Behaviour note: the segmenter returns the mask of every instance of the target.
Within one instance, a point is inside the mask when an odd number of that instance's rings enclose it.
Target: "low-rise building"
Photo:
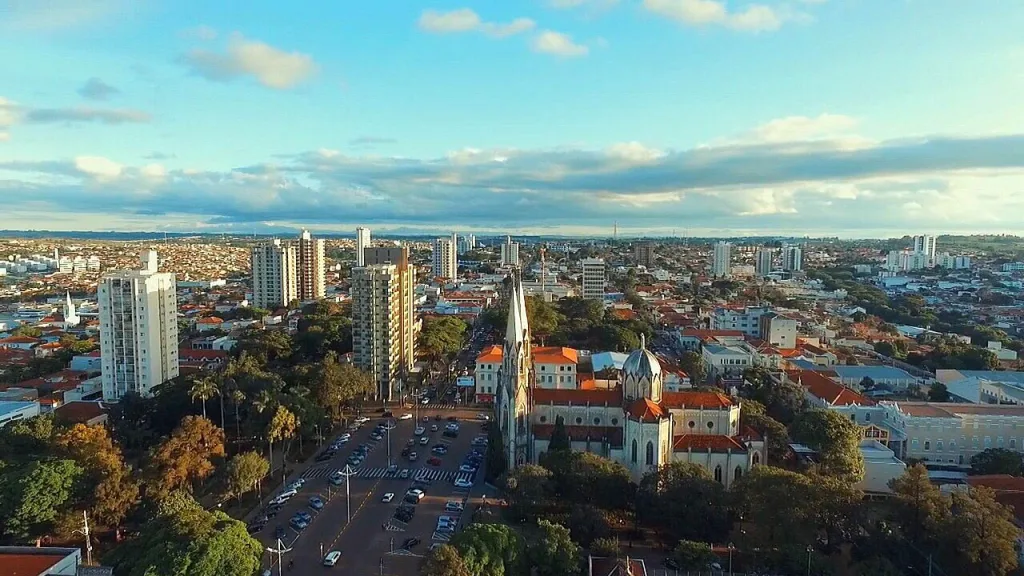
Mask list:
[[[0,401],[0,427],[4,426],[17,421],[34,417],[40,415],[40,403],[37,401]]]

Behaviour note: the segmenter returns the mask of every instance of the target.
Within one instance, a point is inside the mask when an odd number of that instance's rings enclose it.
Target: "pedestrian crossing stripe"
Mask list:
[[[453,482],[457,479],[471,480],[473,474],[430,468],[419,468],[411,471],[409,480],[421,479],[437,481]],[[356,478],[373,479],[388,477],[398,478],[398,472],[389,472],[386,467],[376,467],[372,468],[354,468],[352,476]],[[345,468],[333,468],[326,466],[316,466],[308,469],[302,473],[301,478],[312,479],[329,477],[338,472],[343,471]]]
[[[385,526],[385,530],[389,532],[404,532],[406,527],[396,525],[394,522],[388,522]]]
[[[445,542],[450,542],[450,535],[445,533],[434,531],[432,538],[434,541]]]
[[[413,553],[407,549],[399,548],[385,554],[387,555],[396,556],[404,556],[421,557],[421,556]]]

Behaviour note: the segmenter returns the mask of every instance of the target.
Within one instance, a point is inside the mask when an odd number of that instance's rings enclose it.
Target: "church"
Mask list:
[[[662,368],[656,356],[647,350],[642,337],[640,348],[631,352],[619,372],[616,386],[607,389],[547,388],[537,385],[536,365],[527,316],[525,295],[519,278],[514,274],[510,292],[507,329],[496,380],[495,409],[509,467],[538,462],[548,445],[556,422],[561,418],[574,450],[593,452],[627,466],[636,482],[645,474],[674,461],[695,463],[706,468],[715,480],[728,487],[754,466],[766,461],[765,442],[754,430],[740,430],[740,404],[720,392],[690,391],[669,392],[664,389]]]

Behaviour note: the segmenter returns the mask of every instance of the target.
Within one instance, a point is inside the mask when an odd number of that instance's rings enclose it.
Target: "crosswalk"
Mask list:
[[[411,469],[409,480],[420,479],[435,481],[453,482],[459,478],[471,480],[472,474],[432,468]],[[398,474],[394,472],[389,473],[386,467],[360,468],[353,469],[353,478],[375,479],[389,477],[398,478]],[[335,472],[342,471],[343,468],[328,466],[315,466],[304,471],[301,476],[306,479],[324,478],[332,476]]]

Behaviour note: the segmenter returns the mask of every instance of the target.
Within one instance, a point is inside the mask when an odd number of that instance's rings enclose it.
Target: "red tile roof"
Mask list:
[[[62,405],[55,410],[55,415],[60,419],[66,422],[87,424],[107,414],[108,410],[101,402],[85,401],[72,401]]]
[[[0,576],[35,576],[49,573],[49,570],[63,560],[63,556],[52,554],[34,554],[0,553]]]
[[[793,370],[787,372],[788,377],[802,386],[810,393],[830,406],[847,406],[851,405],[872,406],[876,403],[864,396],[838,383],[817,371],[811,370]]]
[[[197,320],[197,324],[221,324],[225,321],[218,317],[205,317]]]
[[[1003,474],[994,474],[992,475],[986,475],[968,476],[967,483],[971,486],[984,486],[997,491],[1009,491],[1024,492],[1024,478]]]
[[[179,361],[207,360],[220,359],[228,358],[229,352],[222,350],[204,350],[185,348],[181,348],[179,351]]]
[[[636,318],[637,316],[636,312],[630,309],[612,309],[612,315],[616,318],[620,320],[631,320]]]
[[[746,452],[746,447],[735,439],[729,436],[723,435],[684,434],[674,438],[673,447],[673,451],[698,451],[725,452],[730,450],[741,452]]]
[[[501,346],[497,345],[493,345],[488,348],[485,348],[477,358],[476,362],[500,362],[503,357],[503,350]]]
[[[599,426],[565,425],[566,432],[572,441],[581,442],[589,440],[593,442],[599,442],[605,439],[614,447],[622,447],[623,430],[621,426]],[[554,428],[554,424],[532,424],[532,430],[536,439],[549,440]]]
[[[729,407],[733,405],[732,400],[724,394],[719,392],[681,391],[679,392],[663,392],[661,403],[663,407],[670,408],[709,408],[720,409]]]
[[[622,393],[621,388],[617,387],[609,390],[603,389],[586,390],[574,389],[555,389],[533,388],[533,400],[535,404],[582,405],[590,404],[597,405],[622,406]]]
[[[6,338],[0,339],[0,344],[33,344],[42,341],[36,338],[24,336],[11,336]]]
[[[669,417],[668,413],[661,406],[649,399],[645,398],[640,398],[633,401],[626,410],[629,417],[648,423],[657,422],[662,419]]]
[[[588,558],[588,574],[585,576],[647,576],[648,574],[644,560],[627,558],[622,559],[610,558],[600,558],[592,556]]]
[[[577,350],[571,348],[561,347],[536,347],[532,349],[533,358],[534,364],[578,364],[579,360]]]

